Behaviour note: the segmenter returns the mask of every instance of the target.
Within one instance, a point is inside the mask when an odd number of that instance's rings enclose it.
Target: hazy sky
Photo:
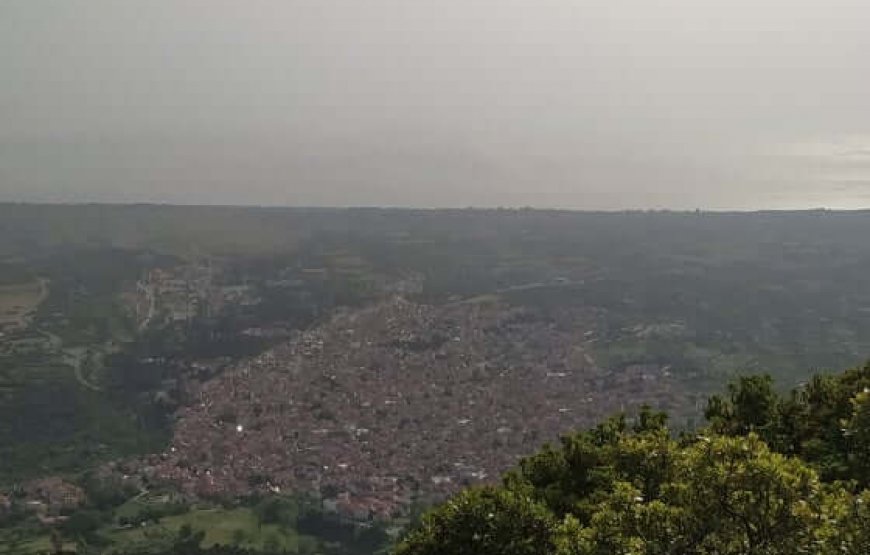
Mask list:
[[[1,0],[0,5],[0,200],[312,205],[531,206],[591,209],[648,208],[731,209],[870,206],[870,3],[866,0],[315,0],[62,0]]]

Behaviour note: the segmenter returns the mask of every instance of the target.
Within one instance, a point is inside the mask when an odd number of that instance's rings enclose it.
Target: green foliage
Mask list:
[[[103,514],[97,511],[88,509],[75,512],[62,524],[61,531],[65,537],[77,540],[93,540],[97,531],[103,525]]]
[[[718,396],[714,396],[710,399],[705,416],[718,425],[717,431],[724,433],[743,434],[770,426],[774,420],[777,400],[777,396],[773,388],[773,379],[768,375],[742,377],[728,387],[730,398],[727,402]]]
[[[300,509],[299,505],[295,499],[276,496],[270,496],[259,502],[254,508],[254,512],[260,524],[275,524],[295,528],[299,517]]]
[[[767,377],[742,378],[730,388],[728,398],[713,398],[708,409],[712,428],[698,437],[673,439],[663,416],[644,409],[631,427],[623,417],[615,417],[592,429],[563,438],[560,448],[547,446],[507,475],[501,487],[466,491],[426,517],[422,527],[405,539],[398,552],[402,555],[485,553],[552,553],[558,555],[781,555],[807,553],[822,555],[867,553],[870,545],[870,491],[855,490],[855,483],[827,482],[819,475],[819,451],[848,464],[849,475],[866,480],[870,463],[870,392],[864,392],[867,367],[834,377],[817,379],[788,398],[779,398]],[[810,462],[767,445],[765,437],[778,442],[777,446],[794,445],[814,457]],[[838,425],[837,441],[825,443],[828,426]]]
[[[854,474],[858,476],[870,476],[870,393],[862,391],[852,399],[852,415],[845,423],[844,431],[851,456],[851,464]]]
[[[176,540],[175,538],[174,548],[176,552],[182,552],[194,550],[198,548],[205,537],[205,531],[194,531],[189,524],[185,524],[180,528]]]
[[[118,523],[123,526],[128,525],[137,526],[143,523],[159,523],[162,519],[166,517],[182,515],[190,511],[190,507],[185,503],[162,503],[160,504],[145,505],[134,514],[130,516],[118,516]]]
[[[440,509],[426,516],[420,529],[412,534],[398,551],[398,555],[441,555],[447,553],[461,555],[542,555],[552,553],[555,521],[543,505],[536,502],[528,495],[507,489],[483,488],[468,490],[455,497]]]
[[[862,367],[850,369],[840,375],[816,375],[806,385],[793,391],[788,396],[779,396],[774,393],[771,380],[767,377],[741,378],[729,387],[730,399],[714,397],[710,399],[706,413],[714,432],[727,435],[739,435],[754,430],[777,452],[797,456],[811,464],[825,480],[854,480],[860,489],[870,485],[870,411],[868,396],[870,389],[870,363]]]
[[[81,486],[85,492],[89,506],[100,511],[108,511],[123,504],[138,492],[138,488],[129,482],[123,480],[116,476],[104,477],[97,476],[95,472],[86,472],[79,481]]]

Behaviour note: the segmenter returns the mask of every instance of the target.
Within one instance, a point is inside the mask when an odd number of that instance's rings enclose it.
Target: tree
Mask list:
[[[526,495],[503,488],[480,488],[466,490],[437,510],[426,516],[420,529],[412,533],[398,549],[397,555],[442,555],[446,554],[467,555],[546,555],[554,551],[553,535],[556,523],[549,511]]]
[[[621,418],[612,419],[593,429],[564,438],[560,449],[550,447],[522,462],[520,468],[508,474],[502,487],[467,490],[427,516],[418,530],[410,534],[398,552],[402,555],[526,554],[553,553],[560,555],[768,555],[862,553],[868,544],[870,511],[842,484],[823,484],[816,471],[804,461],[772,451],[757,433],[724,437],[712,434],[678,442],[673,440],[662,419],[648,417],[629,431]],[[744,406],[761,406],[753,401]]]
[[[61,530],[67,537],[78,540],[81,539],[91,539],[102,524],[102,514],[93,510],[81,510],[72,514],[61,526]]]
[[[858,476],[870,476],[870,392],[861,391],[852,400],[852,415],[845,423],[843,431],[846,436],[852,456],[850,462],[852,469],[852,474]]]
[[[618,481],[605,493],[593,512],[584,520],[572,514],[563,519],[555,542],[564,553],[589,555],[611,553],[642,553],[646,555],[712,554],[723,555],[762,555],[796,553],[813,548],[819,526],[824,524],[821,507],[824,496],[816,474],[801,461],[774,453],[755,435],[738,438],[703,438],[683,448],[654,443],[643,437],[627,437],[617,450],[644,454],[649,457],[667,451],[667,456],[659,458],[661,467],[657,489],[643,488],[644,462],[637,463],[635,472],[630,472],[631,465],[625,466]]]
[[[299,516],[299,507],[295,500],[283,497],[275,496],[270,496],[260,501],[254,508],[254,512],[257,517],[259,526],[266,524],[275,524],[295,527]]]
[[[743,434],[753,431],[766,430],[775,422],[778,397],[773,388],[773,380],[769,375],[741,376],[737,381],[729,384],[729,400],[725,400],[718,396],[714,396],[710,399],[705,415],[718,433]]]
[[[197,552],[205,536],[205,531],[194,531],[190,524],[184,524],[180,529],[175,539],[173,547],[176,553]]]
[[[866,424],[860,424],[860,403],[856,406],[856,399],[870,390],[870,362],[861,367],[852,368],[838,375],[815,375],[805,386],[795,389],[785,399],[775,396],[768,377],[744,377],[729,386],[729,399],[715,396],[709,400],[706,414],[715,432],[728,435],[742,435],[754,430],[777,452],[796,456],[816,467],[823,481],[853,480],[858,489],[870,487],[870,433],[861,433]]]
[[[682,452],[675,474],[675,479],[664,487],[661,501],[673,516],[669,532],[676,530],[683,549],[660,551],[662,553],[701,553],[736,554],[798,553],[812,546],[812,533],[819,521],[822,490],[817,474],[800,460],[773,453],[756,434],[738,438],[714,438],[697,442]],[[664,546],[669,538],[659,538]]]

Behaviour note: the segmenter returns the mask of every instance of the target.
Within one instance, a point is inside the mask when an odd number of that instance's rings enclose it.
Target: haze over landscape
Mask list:
[[[0,10],[0,201],[451,207],[476,206],[525,206],[585,209],[662,208],[686,209],[855,208],[870,205],[870,62],[869,6],[861,1],[776,0],[542,1],[507,0],[234,2],[226,0],[123,3],[106,0],[72,0],[60,3],[6,0]]]
[[[866,0],[148,0],[0,0],[0,555],[866,555],[870,550],[870,6]]]

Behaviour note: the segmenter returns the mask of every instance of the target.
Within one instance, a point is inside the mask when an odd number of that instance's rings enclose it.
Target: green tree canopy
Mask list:
[[[819,377],[785,398],[776,394],[769,377],[742,378],[729,388],[729,396],[712,398],[707,412],[712,425],[698,436],[675,439],[663,415],[643,408],[632,427],[624,416],[615,417],[594,428],[564,437],[559,447],[547,446],[506,475],[501,486],[465,491],[425,517],[422,526],[408,537],[398,550],[401,555],[502,554],[607,555],[725,555],[858,554],[870,552],[870,492],[861,490],[870,478],[870,389],[870,369],[866,367],[835,376]]]

